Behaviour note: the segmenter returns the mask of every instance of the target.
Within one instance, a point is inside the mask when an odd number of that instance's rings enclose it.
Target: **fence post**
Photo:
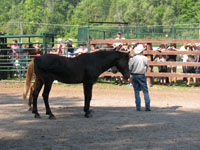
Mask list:
[[[147,52],[151,51],[152,49],[152,44],[151,43],[147,43]],[[148,88],[149,87],[151,86],[151,82],[152,78],[151,77],[147,77]],[[153,68],[154,67],[148,67],[147,72],[148,73],[152,72]],[[149,63],[152,59],[151,60],[151,55],[149,54],[147,54],[148,61]]]
[[[174,39],[176,39],[176,27],[173,26],[172,28],[173,38]]]
[[[43,35],[43,54],[47,54],[48,52],[46,44],[46,34],[45,33],[41,34]]]

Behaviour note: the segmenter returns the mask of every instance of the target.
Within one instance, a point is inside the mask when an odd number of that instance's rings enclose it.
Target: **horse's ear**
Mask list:
[[[120,51],[121,47],[122,47],[122,45],[118,45],[120,46],[114,47],[113,51]]]
[[[113,51],[117,51],[117,47],[115,47],[114,46]]]

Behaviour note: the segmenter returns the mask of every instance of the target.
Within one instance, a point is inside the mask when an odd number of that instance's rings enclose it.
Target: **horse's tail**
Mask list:
[[[34,60],[32,60],[28,66],[26,76],[26,82],[24,86],[24,90],[23,97],[25,103],[27,103],[27,95],[29,91],[31,86],[31,82],[34,72]]]

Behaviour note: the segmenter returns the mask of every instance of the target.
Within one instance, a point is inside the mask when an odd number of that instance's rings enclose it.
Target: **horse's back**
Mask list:
[[[88,53],[82,54],[74,58],[68,58],[66,57],[53,54],[48,54],[41,56],[37,57],[34,62],[35,70],[36,75],[40,76],[45,80],[51,79],[54,80],[58,80],[65,83],[78,83],[91,81],[94,82],[96,81],[99,75],[117,63],[119,59],[123,58],[127,55],[125,63],[127,63],[126,67],[128,71],[128,54],[125,54],[121,52],[111,51],[98,51],[100,52]]]
[[[58,80],[65,83],[77,83],[82,82],[79,80],[82,80],[80,76],[83,74],[83,68],[82,63],[78,63],[76,60],[76,59],[66,57],[53,54],[45,54],[47,55],[40,56],[34,59],[34,67],[36,74],[37,76],[37,74],[45,80],[51,79],[54,80]]]

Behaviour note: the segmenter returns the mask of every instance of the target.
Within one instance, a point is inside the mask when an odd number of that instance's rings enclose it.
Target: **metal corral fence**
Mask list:
[[[40,55],[48,52],[48,49],[54,46],[54,34],[50,33],[42,33],[38,35],[11,35],[1,34],[0,37],[0,79],[3,79],[12,78],[17,75],[20,79],[21,78],[25,77],[25,72],[28,64],[32,59],[38,55]],[[39,46],[36,48],[33,46],[35,45]]]
[[[121,26],[117,27],[99,26],[92,26],[84,27],[86,26],[80,27],[78,29],[78,40],[83,41],[88,41],[91,39],[99,40],[112,39],[116,38],[116,35],[118,31],[122,32],[124,37],[127,39],[145,39],[149,37],[153,39],[187,39],[191,38],[192,39],[196,39],[200,38],[200,30],[199,25],[197,26],[190,27],[168,26]]]
[[[84,42],[78,43],[77,42],[73,42],[73,46],[71,39],[66,41],[62,41],[60,38],[56,40],[55,39],[55,35],[52,33],[42,33],[38,35],[0,35],[0,79],[7,79],[15,77],[20,79],[21,78],[25,78],[27,67],[30,61],[34,58],[40,55],[48,53],[63,55],[68,57],[74,55],[69,53],[70,49],[73,50],[78,46],[81,45],[88,45]],[[62,47],[58,46],[59,44],[63,46]]]
[[[161,55],[198,55],[196,56],[200,55],[200,51],[170,51],[166,50],[162,52],[163,51],[153,51],[152,45],[155,44],[167,44],[174,43],[179,44],[181,43],[182,45],[186,43],[200,43],[200,39],[174,39],[176,40],[168,39],[127,39],[123,40],[91,40],[90,43],[94,47],[97,45],[101,44],[108,45],[108,47],[114,43],[128,43],[129,45],[132,43],[140,43],[147,44],[147,51],[144,52],[145,55],[147,55],[149,61],[149,65],[153,67],[156,66],[189,66],[200,67],[200,62],[169,62],[171,61],[165,62],[156,62],[152,61],[152,56]],[[154,77],[177,77],[181,78],[186,77],[191,77],[200,78],[200,72],[198,73],[173,73],[165,73],[153,72],[152,68],[150,66],[149,69],[147,71],[146,75],[148,78],[148,82],[150,86],[151,82],[151,78]],[[106,72],[100,76],[121,76],[121,74],[114,74],[111,72]]]

